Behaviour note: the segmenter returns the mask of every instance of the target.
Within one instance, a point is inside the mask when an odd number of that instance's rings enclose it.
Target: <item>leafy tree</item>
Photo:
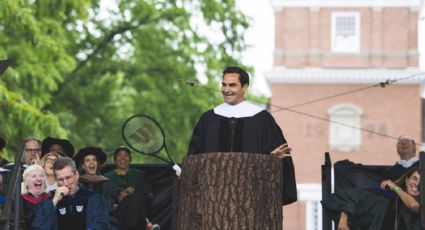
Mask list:
[[[241,53],[246,47],[243,38],[245,29],[249,26],[248,20],[236,7],[234,1],[228,0],[211,1],[207,0],[195,0],[167,1],[155,0],[137,1],[131,0],[109,1],[68,0],[48,1],[18,1],[0,0],[0,59],[14,59],[14,64],[0,79],[1,116],[0,125],[6,138],[18,142],[28,135],[43,137],[49,135],[70,139],[79,148],[90,145],[99,146],[109,151],[122,144],[121,127],[126,118],[136,113],[145,113],[159,121],[166,134],[167,146],[177,162],[184,157],[193,127],[202,112],[213,107],[221,101],[218,87],[221,71],[226,65],[241,65]],[[136,156],[137,161],[151,162],[155,159]],[[204,84],[198,83],[199,78],[207,80]],[[201,29],[213,34],[213,39]],[[10,150],[17,147],[10,146]]]

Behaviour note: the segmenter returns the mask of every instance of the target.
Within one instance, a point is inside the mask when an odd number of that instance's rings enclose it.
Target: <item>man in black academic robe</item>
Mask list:
[[[53,198],[45,201],[40,206],[35,213],[35,217],[32,223],[32,229],[49,230],[69,230],[96,229],[113,230],[117,228],[110,223],[115,223],[113,218],[109,215],[109,210],[102,196],[79,187],[78,184],[79,174],[76,169],[74,161],[68,157],[62,157],[55,161],[53,168],[58,185],[58,187],[55,191]]]
[[[224,103],[204,113],[194,129],[192,137],[189,145],[188,154],[195,154],[221,152],[239,152],[263,154],[273,154],[278,158],[282,159],[283,169],[283,180],[284,178],[282,203],[285,205],[296,201],[297,197],[294,167],[290,153],[291,149],[288,146],[281,130],[270,113],[260,107],[246,101],[244,96],[249,84],[249,76],[244,70],[238,67],[228,67],[223,71],[223,75],[221,91],[224,99]]]

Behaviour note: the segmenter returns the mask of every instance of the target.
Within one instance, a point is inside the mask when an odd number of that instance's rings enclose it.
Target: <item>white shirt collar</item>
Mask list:
[[[401,165],[405,168],[407,168],[411,166],[420,159],[417,158],[419,157],[413,157],[407,160],[400,160],[396,162]]]
[[[215,114],[230,118],[231,117],[239,118],[246,117],[251,117],[255,115],[264,110],[264,109],[258,106],[253,104],[246,101],[244,101],[236,105],[231,105],[227,103],[223,103],[213,109]]]

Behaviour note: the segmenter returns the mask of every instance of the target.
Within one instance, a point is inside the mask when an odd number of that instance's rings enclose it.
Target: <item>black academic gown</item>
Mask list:
[[[420,224],[419,215],[411,213],[400,200],[395,200],[390,197],[372,191],[356,188],[346,188],[334,193],[328,198],[321,202],[325,212],[336,222],[337,224],[340,218],[340,213],[343,211],[349,215],[349,222],[350,229],[371,230],[391,230],[395,229],[402,230],[420,230]],[[395,201],[400,204],[395,205]]]
[[[22,203],[23,216],[21,216],[21,217],[23,221],[20,229],[28,230],[32,229],[31,226],[33,219],[34,219],[36,210],[37,210],[41,203],[49,198],[49,194],[45,193],[42,194],[38,197],[34,197],[31,193],[26,193],[21,195],[22,201],[21,205]]]
[[[398,179],[406,173],[411,169],[414,168],[419,167],[419,160],[418,160],[409,167],[406,168],[401,165],[397,163],[394,165],[384,170],[381,175],[381,181],[386,180],[390,180],[394,181]]]
[[[189,145],[188,154],[195,154],[221,152],[239,152],[263,154],[268,154],[275,149],[286,142],[281,129],[277,124],[271,114],[264,110],[250,117],[234,118],[229,118],[215,114],[214,110],[210,110],[203,114],[194,129],[192,137]],[[294,167],[291,157],[285,157],[282,161],[284,171],[283,176],[284,181],[283,188],[283,198],[282,203],[285,205],[295,202],[297,199],[296,185]],[[231,121],[235,121],[233,128]]]
[[[271,115],[266,111],[264,110],[259,113],[251,117],[235,118],[236,122],[236,127],[234,133],[233,152],[244,152],[268,154],[282,144],[286,142],[281,130]],[[213,110],[210,110],[203,114],[195,128],[189,146],[188,154],[192,154],[218,152],[230,152],[231,148],[231,133],[232,133],[230,125],[231,118],[229,118],[215,114]]]
[[[86,213],[86,219],[85,217],[86,227],[83,229],[104,230],[116,230],[115,226],[112,227],[108,208],[100,194],[96,194],[82,188],[81,188],[72,196],[65,196],[55,207],[52,199],[49,199],[42,203],[35,213],[35,217],[32,223],[32,229],[37,230],[59,230],[64,229],[64,226],[59,226],[58,217],[60,215],[70,216],[74,212],[80,212],[82,211]],[[72,226],[77,225],[79,221],[70,222],[66,227],[69,229],[73,229],[78,230]],[[62,206],[65,212],[61,213]],[[83,200],[84,205],[80,205]]]

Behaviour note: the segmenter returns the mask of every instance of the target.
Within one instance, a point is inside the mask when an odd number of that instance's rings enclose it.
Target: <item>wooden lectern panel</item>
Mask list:
[[[277,230],[282,229],[282,169],[282,161],[271,155],[247,153],[205,153],[207,154],[187,155],[182,164],[182,172],[179,191],[178,224],[177,229],[183,230],[196,229],[210,230],[214,229],[221,230],[264,229]]]

